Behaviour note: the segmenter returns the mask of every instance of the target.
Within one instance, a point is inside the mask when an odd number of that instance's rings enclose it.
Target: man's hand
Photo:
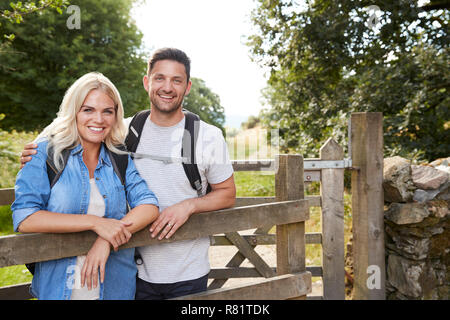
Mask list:
[[[160,233],[158,239],[161,240],[165,237],[167,239],[171,237],[175,232],[179,228],[183,225],[194,212],[194,207],[192,199],[188,199],[183,201],[169,207],[162,211],[156,221],[152,223],[150,227],[151,237],[154,238]]]
[[[37,153],[36,148],[37,148],[37,144],[35,143],[29,143],[25,145],[24,149],[21,154],[20,161],[21,164],[20,169],[22,169],[25,165],[27,162],[31,161],[32,155],[34,155]]]
[[[233,174],[229,179],[217,184],[210,184],[212,191],[203,197],[193,198],[182,201],[163,210],[158,218],[150,227],[150,232],[153,239],[160,233],[158,239],[161,240],[165,237],[167,239],[171,237],[188,219],[192,214],[202,212],[211,211],[233,207],[235,203],[236,196],[236,192]]]

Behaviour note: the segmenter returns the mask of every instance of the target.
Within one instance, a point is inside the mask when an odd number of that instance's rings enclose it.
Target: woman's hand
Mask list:
[[[88,253],[85,261],[81,270],[81,285],[83,288],[86,282],[89,291],[92,287],[97,288],[98,284],[98,271],[100,268],[100,282],[103,283],[105,276],[105,266],[110,253],[110,243],[104,239],[99,236]]]
[[[100,218],[96,217],[94,224],[93,231],[97,233],[102,238],[107,241],[113,246],[115,251],[117,251],[119,246],[124,244],[128,242],[132,235],[132,233],[125,228],[132,225],[132,222],[127,222],[119,220],[106,218]]]

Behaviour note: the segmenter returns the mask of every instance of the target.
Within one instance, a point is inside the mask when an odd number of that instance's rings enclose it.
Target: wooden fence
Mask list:
[[[234,171],[254,171],[275,169],[275,197],[238,197],[235,208],[193,215],[185,225],[168,241],[177,241],[210,235],[212,245],[235,245],[239,250],[223,268],[212,268],[209,277],[213,280],[205,293],[182,297],[186,299],[304,299],[311,290],[311,276],[318,276],[323,278],[323,296],[308,296],[308,299],[345,299],[344,240],[344,169],[352,169],[352,188],[354,267],[354,297],[358,299],[384,299],[384,257],[382,176],[383,162],[382,113],[356,113],[351,116],[350,135],[351,161],[344,160],[343,149],[331,138],[321,147],[319,159],[304,159],[299,155],[280,155],[270,161],[233,161]],[[96,236],[92,231],[73,234],[31,234],[0,237],[0,267],[15,265],[84,254],[88,251]],[[322,233],[305,233],[305,222],[309,217],[309,206],[320,206],[322,213]],[[24,299],[30,297],[28,291],[29,283],[0,288],[0,299]],[[323,253],[322,266],[305,266],[305,245],[321,244]],[[254,250],[256,245],[276,245],[277,267],[269,266]],[[141,230],[123,247],[132,247],[155,244],[159,241],[150,238],[147,230]],[[228,279],[262,277],[267,278],[256,284],[227,288],[222,288]],[[369,267],[376,265],[381,270],[379,282],[381,287],[367,286]],[[320,195],[304,197],[304,182],[320,181]],[[12,204],[14,197],[13,189],[0,190],[0,205]],[[240,267],[246,258],[253,264],[253,268]],[[252,235],[241,235],[240,230],[254,230]],[[275,224],[276,234],[269,233]]]

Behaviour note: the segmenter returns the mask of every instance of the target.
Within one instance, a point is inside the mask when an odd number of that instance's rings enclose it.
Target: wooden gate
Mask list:
[[[237,199],[235,208],[193,215],[174,235],[168,242],[211,236],[211,245],[235,245],[239,250],[224,268],[212,268],[210,278],[214,279],[205,293],[180,298],[185,299],[303,299],[311,292],[311,276],[321,276],[323,280],[323,296],[307,297],[313,299],[345,299],[344,268],[344,206],[343,202],[344,182],[344,169],[352,169],[353,244],[354,248],[354,297],[358,299],[384,299],[384,258],[382,178],[383,160],[382,113],[354,113],[351,118],[351,159],[344,159],[343,149],[331,138],[321,147],[319,159],[304,159],[299,155],[280,155],[270,161],[233,161],[234,171],[258,171],[268,167],[277,167],[275,178],[275,197],[246,197]],[[0,268],[8,266],[86,254],[96,237],[92,231],[73,234],[31,234],[0,237]],[[309,206],[320,206],[322,210],[322,233],[305,233],[305,222],[309,217]],[[323,266],[305,266],[305,246],[309,244],[322,244]],[[0,299],[23,299],[30,298],[28,291],[29,284],[0,288]],[[276,244],[277,266],[269,266],[253,249],[260,244]],[[124,247],[132,247],[155,244],[159,241],[151,238],[145,229],[134,235]],[[222,289],[228,278],[260,277],[267,278],[255,284]],[[380,288],[367,287],[368,268],[374,265],[380,268]],[[321,181],[321,195],[304,197],[304,181]],[[13,189],[0,190],[0,205],[12,204],[14,196]],[[254,268],[239,267],[246,258],[253,264]],[[238,231],[254,229],[253,235],[242,235]],[[267,233],[276,224],[276,235]]]

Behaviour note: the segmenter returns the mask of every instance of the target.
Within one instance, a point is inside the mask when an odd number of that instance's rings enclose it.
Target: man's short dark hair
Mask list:
[[[170,60],[178,62],[184,65],[187,77],[188,83],[190,79],[190,60],[188,56],[182,51],[178,49],[174,48],[161,48],[154,52],[148,63],[148,70],[147,74],[149,74],[153,68],[156,62],[163,60]]]

